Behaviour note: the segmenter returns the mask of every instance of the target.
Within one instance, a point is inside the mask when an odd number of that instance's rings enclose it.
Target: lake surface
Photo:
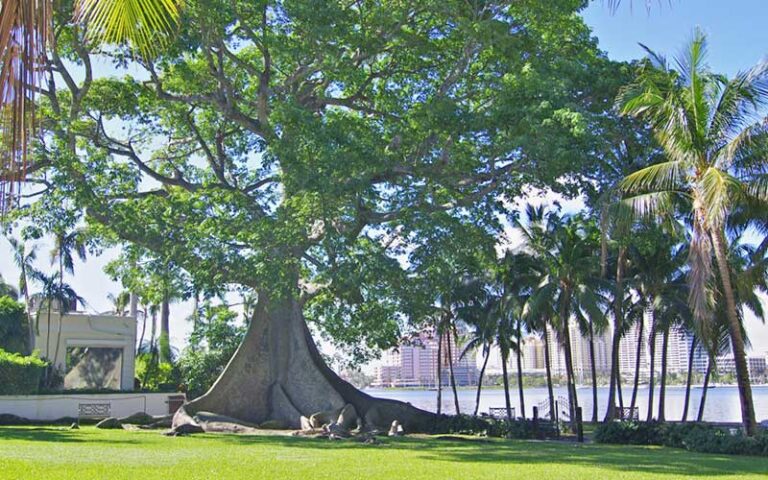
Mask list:
[[[707,421],[728,422],[741,422],[738,391],[735,386],[719,386],[708,390],[703,419]],[[437,390],[373,389],[365,389],[367,393],[377,397],[395,399],[403,401],[425,410],[436,411]],[[681,386],[670,386],[666,388],[665,414],[667,420],[681,420],[685,395],[685,388]],[[496,388],[483,388],[480,400],[480,412],[488,412],[489,407],[505,407],[504,390]],[[752,386],[757,421],[768,420],[768,386]],[[532,417],[532,407],[548,400],[547,388],[525,388],[526,416]],[[586,421],[591,419],[593,399],[591,386],[577,388],[579,405],[583,407],[583,416]],[[476,389],[460,389],[458,393],[461,412],[471,414],[475,409]],[[692,388],[688,419],[695,419],[698,412],[702,391],[701,386]],[[638,391],[637,405],[640,410],[640,419],[646,419],[649,388],[642,385]],[[442,391],[442,412],[447,413],[454,413],[455,408],[452,390],[448,387]],[[598,387],[598,411],[600,420],[604,416],[607,404],[608,387]],[[516,408],[516,415],[520,416],[518,390],[514,387],[510,392],[511,406]],[[632,390],[625,388],[623,392],[625,408],[629,406]],[[554,389],[556,398],[560,396],[567,397],[566,387],[558,387]],[[658,410],[658,388],[654,394],[654,418]]]

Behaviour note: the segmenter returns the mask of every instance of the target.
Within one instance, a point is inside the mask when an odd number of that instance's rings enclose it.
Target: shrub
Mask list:
[[[17,353],[27,353],[28,334],[27,323],[24,305],[7,296],[0,296],[0,348],[8,352]]]
[[[768,456],[768,431],[763,431],[752,437],[746,437],[740,431],[734,434],[726,429],[712,425],[695,423],[673,424],[654,422],[622,422],[616,421],[599,425],[595,431],[594,436],[595,441],[599,443],[629,444],[640,445],[660,445],[678,448],[684,448],[690,451],[708,453]]]
[[[602,424],[597,427],[594,433],[595,442],[602,443],[626,444],[639,445],[663,445],[661,425],[655,422],[621,422],[615,421]]]
[[[173,364],[165,362],[160,363],[154,355],[150,353],[144,353],[136,356],[135,371],[136,377],[140,380],[142,389],[146,391],[156,391],[171,392],[178,391],[180,382],[179,369]]]
[[[16,395],[33,394],[38,392],[41,377],[47,367],[47,363],[40,359],[36,352],[30,356],[25,356],[15,353],[10,353],[0,349],[0,394],[9,395]]]
[[[444,416],[436,426],[435,433],[447,433],[515,439],[531,439],[538,438],[542,439],[556,434],[552,424],[547,422],[540,422],[538,429],[534,426],[534,421],[527,419],[517,419],[511,420],[486,417],[475,417],[467,415],[457,415],[453,416]]]

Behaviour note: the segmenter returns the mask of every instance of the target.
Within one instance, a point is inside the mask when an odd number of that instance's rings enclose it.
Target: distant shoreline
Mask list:
[[[370,387],[363,387],[363,390],[409,391],[437,391],[436,387]],[[711,383],[708,388],[721,388],[726,387],[737,388],[738,384],[717,384]],[[483,386],[481,390],[503,390],[503,386],[497,386]],[[473,386],[458,386],[456,390],[477,390],[477,385]],[[684,389],[685,385],[667,385],[666,389]],[[592,388],[591,384],[577,384],[576,387],[580,389]],[[751,388],[768,388],[768,384],[752,384]],[[546,389],[546,386],[524,386],[524,389]],[[703,388],[703,384],[692,384],[690,388]],[[451,385],[443,385],[443,391],[451,391]],[[648,383],[640,383],[639,387],[644,388],[648,386]],[[565,385],[553,385],[553,388],[565,388]],[[623,386],[623,390],[631,390],[632,386]],[[518,390],[516,385],[510,386],[510,390]],[[608,388],[608,385],[598,385],[598,388]],[[656,389],[660,388],[658,384],[654,388]]]

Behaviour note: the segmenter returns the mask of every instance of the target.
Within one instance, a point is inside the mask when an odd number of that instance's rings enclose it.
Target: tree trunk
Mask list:
[[[731,281],[731,273],[728,261],[726,240],[723,232],[719,230],[712,233],[712,239],[726,303],[726,311],[733,355],[739,392],[743,427],[746,435],[751,436],[755,435],[757,427],[744,342],[736,304],[734,291]]]
[[[665,421],[665,403],[667,368],[668,344],[669,342],[670,328],[666,327],[663,332],[661,367],[660,390],[658,412],[658,420],[662,422]]]
[[[26,265],[23,263],[25,258],[22,258],[21,271],[22,280],[24,285],[24,294],[26,309],[26,314],[28,325],[28,335],[29,335],[27,344],[28,350],[27,354],[31,355],[35,348],[35,323],[32,317],[29,290],[29,286]]]
[[[149,348],[149,360],[142,383],[146,386],[150,373],[154,367],[155,369],[158,350],[156,341],[157,331],[157,318],[156,307],[151,307],[151,332]]]
[[[59,290],[58,294],[59,314],[59,323],[57,333],[57,340],[55,345],[54,356],[52,360],[52,365],[55,369],[60,346],[63,324],[64,305],[63,290],[63,275],[64,271],[63,258],[64,252],[60,248],[59,253]]]
[[[705,406],[711,375],[713,363],[711,357],[708,362],[703,384],[703,388],[697,417],[697,422],[702,422]]]
[[[685,397],[684,404],[684,408],[681,421],[686,423],[687,419],[690,401],[691,386],[692,382],[693,364],[694,357],[696,348],[697,338],[695,335],[693,335],[690,348],[688,362]]]
[[[200,294],[196,289],[193,294],[193,310],[192,314],[193,326],[193,331],[197,331],[199,320],[199,310]]]
[[[488,348],[485,353],[484,359],[479,375],[476,397],[476,404],[473,415],[476,416],[478,415],[481,393],[482,385],[485,372],[489,360],[490,354],[490,348]]]
[[[171,363],[170,336],[169,337],[170,310],[170,302],[168,293],[165,291],[161,305],[160,330],[159,344],[160,348],[160,363]]]
[[[576,422],[576,411],[578,407],[578,401],[575,383],[575,375],[573,366],[572,355],[571,342],[568,322],[566,321],[563,327],[565,361],[566,361],[566,368],[568,388],[569,398],[569,413],[571,421],[572,430],[575,432],[577,427]]]
[[[438,346],[437,353],[437,380],[436,384],[437,390],[437,406],[436,411],[439,416],[442,410],[442,347],[443,339],[440,327],[438,324],[437,333]]]
[[[631,411],[633,412],[636,406],[637,395],[639,387],[640,365],[643,344],[644,324],[644,320],[641,315],[639,321],[638,336],[636,352],[636,356],[635,369],[633,383],[633,388],[630,406]]]
[[[551,361],[548,330],[545,325],[543,335],[545,359],[545,368],[546,372],[548,393],[550,418],[553,422],[556,418],[556,410],[551,371]]]
[[[509,388],[508,367],[508,358],[509,352],[505,353],[502,349],[502,366],[503,380],[505,399],[505,403],[507,415],[507,420],[512,421],[511,404]]]
[[[194,421],[194,416],[200,412],[210,412],[253,424],[261,424],[267,421],[276,422],[288,428],[299,428],[302,416],[308,417],[317,412],[336,411],[348,405],[352,406],[365,426],[386,429],[397,419],[406,432],[433,432],[437,426],[438,416],[398,401],[373,398],[341,379],[324,363],[304,320],[299,299],[289,298],[278,302],[269,300],[261,294],[256,312],[242,343],[220,377],[206,394],[186,404],[174,417],[174,427]]]
[[[52,299],[49,298],[47,308],[47,323],[46,346],[46,351],[45,355],[48,360],[50,360],[50,347],[51,325],[51,319]]]
[[[622,387],[622,382],[620,366],[621,365],[617,365],[616,387],[617,395],[619,406],[623,411],[624,408],[624,403]]]
[[[562,339],[565,356],[568,389],[569,401],[569,412],[572,430],[575,434],[577,428],[576,421],[576,410],[578,406],[577,392],[576,391],[572,356],[571,341],[569,325],[568,304],[570,300],[570,292],[567,286],[563,286],[560,300],[559,311],[562,333]]]
[[[604,420],[609,421],[616,418],[616,393],[621,397],[619,373],[619,361],[620,343],[623,326],[623,305],[624,289],[623,284],[624,266],[627,249],[622,246],[619,250],[617,262],[615,287],[614,298],[614,329],[612,342],[610,382],[607,411]]]
[[[520,321],[518,321],[517,328],[517,337],[518,347],[516,351],[517,370],[519,399],[520,401],[520,418],[526,419],[526,414],[524,390],[522,368],[522,335]]]
[[[129,315],[136,320],[138,315],[138,296],[134,293],[129,293]]]
[[[143,315],[142,328],[141,334],[137,345],[136,348],[136,354],[138,355],[144,340],[146,331],[147,321],[147,319],[148,321],[146,307],[143,311]]]
[[[460,409],[454,371],[452,350],[451,341],[452,336],[450,328],[447,333],[447,350],[449,370],[451,385],[454,398],[455,410],[456,415],[460,415]],[[458,348],[458,345],[455,346]]]
[[[589,345],[591,370],[593,398],[592,415],[592,423],[597,423],[598,413],[597,381],[594,346],[594,328],[591,318],[589,321]]]
[[[650,422],[653,418],[653,405],[654,391],[655,369],[655,354],[656,332],[655,312],[651,311],[651,323],[649,339],[649,354],[650,358],[649,379],[649,393],[647,415],[646,421]]]

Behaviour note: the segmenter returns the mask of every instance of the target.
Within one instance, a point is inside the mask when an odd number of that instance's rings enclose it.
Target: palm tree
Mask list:
[[[113,306],[113,313],[119,316],[124,316],[131,300],[131,295],[129,291],[125,290],[116,295],[108,294],[108,299],[112,302]]]
[[[39,306],[37,313],[38,317],[37,322],[39,325],[39,315],[44,308],[47,315],[46,347],[44,356],[50,360],[54,368],[58,358],[60,335],[57,341],[55,352],[51,359],[50,352],[51,327],[52,319],[52,311],[54,307],[58,307],[60,320],[68,312],[72,305],[79,303],[84,305],[84,300],[78,296],[72,287],[65,283],[61,282],[58,271],[51,275],[47,275],[38,271],[29,272],[32,279],[41,285],[41,291],[32,296],[32,300]]]
[[[643,231],[637,233],[635,241],[629,248],[629,256],[632,266],[632,275],[630,279],[635,299],[626,313],[639,323],[639,343],[643,338],[643,317],[647,317],[649,321],[648,350],[650,363],[649,370],[649,397],[647,415],[648,422],[653,418],[653,414],[656,372],[656,338],[660,331],[663,335],[665,325],[672,324],[670,318],[679,313],[679,309],[673,309],[672,305],[677,306],[681,289],[680,283],[675,281],[680,277],[680,269],[683,265],[685,250],[677,246],[675,237],[665,232],[660,228],[651,224],[644,226]],[[635,407],[641,345],[638,345],[635,384],[630,408]]]
[[[494,313],[495,305],[493,296],[488,293],[486,289],[482,288],[477,297],[458,308],[457,317],[471,328],[469,336],[459,357],[462,358],[479,348],[483,357],[483,362],[479,374],[476,396],[475,408],[472,415],[477,416],[479,408],[483,380],[494,340]]]
[[[690,301],[694,318],[705,327],[713,321],[713,307],[708,283],[713,279],[712,258],[713,252],[718,270],[736,368],[743,427],[748,436],[756,432],[756,424],[743,335],[740,328],[738,310],[728,264],[728,239],[724,229],[730,212],[734,206],[748,199],[760,203],[768,200],[768,167],[764,156],[768,125],[759,118],[761,110],[768,102],[768,63],[762,63],[730,79],[710,72],[706,64],[706,36],[696,29],[693,39],[672,68],[665,58],[647,49],[649,58],[639,70],[637,80],[623,91],[619,99],[622,113],[641,117],[650,122],[668,160],[641,170],[627,177],[622,185],[636,211],[648,215],[657,215],[670,211],[674,197],[684,197],[689,201],[693,224],[690,246]]]
[[[524,252],[507,253],[501,262],[498,278],[502,292],[499,305],[500,335],[511,335],[510,339],[505,343],[516,355],[518,392],[521,412],[521,418],[525,418],[526,414],[522,367],[523,329],[527,314],[528,301],[533,293],[541,276],[536,259]]]
[[[77,229],[70,232],[60,229],[54,232],[55,236],[55,244],[50,254],[51,265],[58,264],[59,272],[58,271],[59,290],[64,292],[64,272],[74,275],[74,262],[75,254],[81,261],[85,261],[87,255],[86,248],[86,241],[82,230]],[[59,346],[62,332],[64,314],[69,310],[71,303],[59,307],[59,322],[57,335],[56,350],[54,356],[54,364],[58,355]]]
[[[12,207],[15,202],[26,171],[29,142],[35,132],[35,97],[44,79],[47,61],[45,57],[49,47],[55,43],[53,28],[54,9],[62,8],[52,0],[1,0],[0,5],[0,93],[0,118],[8,128],[3,128],[2,138],[3,148],[0,154],[0,213]],[[181,0],[75,0],[74,5],[74,19],[77,24],[88,26],[81,30],[95,43],[127,44],[145,57],[152,57],[168,42],[179,20]]]
[[[687,422],[690,402],[690,398],[693,376],[693,371],[695,355],[699,346],[698,343],[698,338],[694,331],[693,333],[689,325],[685,330],[691,338],[691,341],[689,349],[688,364],[686,377],[685,392],[684,405],[681,422]]]
[[[688,295],[684,275],[682,271],[678,271],[678,275],[668,284],[667,295],[662,299],[667,303],[662,306],[664,313],[658,317],[659,322],[658,325],[662,333],[662,346],[660,380],[659,400],[657,417],[659,421],[665,421],[665,409],[669,339],[671,332],[686,324],[690,316],[690,309],[688,308],[687,299]]]
[[[30,272],[34,271],[34,262],[37,257],[37,250],[35,246],[27,250],[25,243],[12,238],[8,238],[13,254],[13,259],[14,263],[20,272],[18,286],[20,294],[24,296],[28,319],[28,347],[30,352],[34,350],[35,334],[34,322],[32,321],[31,314],[29,283]]]
[[[595,261],[599,251],[599,233],[594,223],[577,216],[563,218],[556,212],[545,212],[544,208],[528,205],[526,209],[527,224],[517,218],[513,219],[516,230],[523,236],[523,245],[535,258],[545,273],[533,293],[533,304],[541,304],[554,301],[557,307],[557,315],[552,320],[565,355],[566,373],[569,395],[570,417],[575,428],[575,413],[578,406],[570,333],[571,317],[580,316],[597,321],[604,316],[601,307],[605,300],[600,293],[607,285],[599,277],[599,267]]]

